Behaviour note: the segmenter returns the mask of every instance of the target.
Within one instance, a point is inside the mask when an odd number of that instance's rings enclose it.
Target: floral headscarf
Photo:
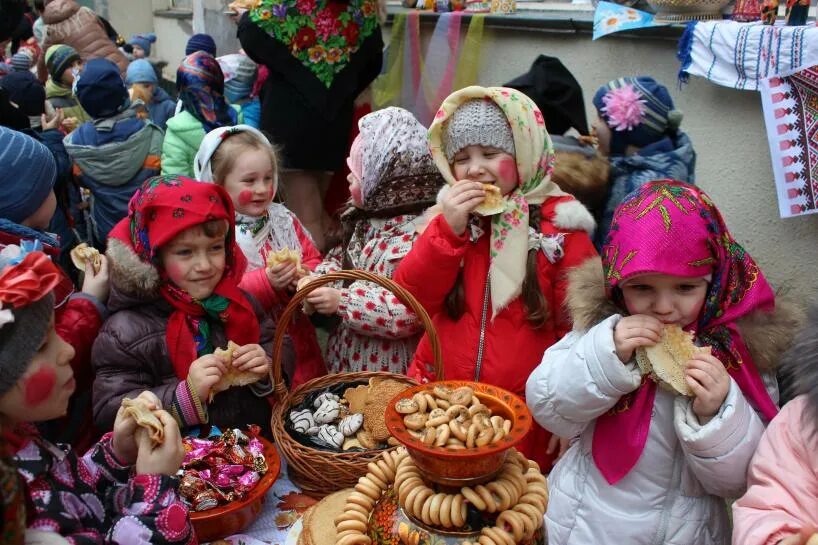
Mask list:
[[[704,304],[697,321],[688,328],[695,332],[698,343],[711,346],[713,355],[721,361],[753,407],[769,422],[778,411],[765,388],[761,377],[736,326],[736,321],[756,311],[772,312],[774,308],[774,293],[755,262],[730,234],[719,211],[707,195],[694,186],[670,179],[646,184],[625,199],[616,211],[603,253],[608,297],[624,309],[619,288],[625,280],[641,274],[663,274],[686,277],[712,276]],[[628,473],[639,459],[647,439],[657,383],[646,379],[635,392],[621,398],[617,406],[597,420],[593,441],[592,452],[597,467],[609,483],[614,484]]]
[[[542,204],[549,197],[565,195],[551,179],[554,161],[553,147],[542,114],[533,101],[519,91],[509,88],[472,86],[459,90],[446,98],[437,113],[429,131],[429,139],[433,159],[449,185],[456,183],[451,166],[446,157],[443,136],[446,121],[460,105],[473,99],[487,98],[493,100],[504,112],[512,130],[516,154],[516,164],[518,172],[518,188],[507,196],[506,211],[491,218],[490,262],[490,282],[492,309],[492,317],[496,315],[521,293],[528,251],[529,204]]]
[[[333,0],[258,0],[255,8],[250,11],[250,19],[260,28],[290,49],[292,55],[329,89],[335,77],[350,63],[351,56],[378,27],[378,0],[351,0],[344,2]]]
[[[177,71],[177,77],[176,86],[185,111],[189,112],[204,125],[206,132],[225,125],[235,125],[237,121],[237,115],[235,110],[226,103],[224,96],[224,76],[217,60],[207,52],[198,51],[184,58]]]
[[[116,225],[109,235],[129,245],[142,261],[157,268],[161,277],[160,294],[175,309],[168,321],[166,336],[169,353],[178,378],[185,380],[191,363],[200,356],[214,351],[210,338],[211,323],[221,322],[229,339],[240,345],[258,343],[260,335],[258,320],[251,304],[237,286],[246,268],[246,260],[236,245],[233,218],[234,212],[232,202],[224,189],[214,184],[202,183],[182,176],[171,175],[149,178],[131,199],[127,216]],[[171,281],[158,260],[158,250],[184,230],[209,221],[224,219],[230,224],[226,237],[226,268],[212,295],[202,301],[194,299]]]

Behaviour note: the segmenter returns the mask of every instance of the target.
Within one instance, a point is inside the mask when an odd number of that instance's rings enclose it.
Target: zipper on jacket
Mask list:
[[[479,382],[481,371],[482,362],[484,354],[485,338],[490,290],[490,271],[487,275],[484,292],[484,296],[481,320],[481,325],[478,346],[475,375],[474,381]]]
[[[657,536],[659,538],[654,542],[658,545],[663,545],[665,542],[670,516],[670,510],[675,503],[680,493],[680,489],[682,465],[684,456],[682,452],[678,441],[677,440],[673,453],[673,471],[670,489],[665,500],[662,511],[659,529]]]

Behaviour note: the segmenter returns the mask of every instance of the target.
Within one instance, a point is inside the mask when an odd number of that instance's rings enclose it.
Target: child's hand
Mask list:
[[[185,455],[180,433],[177,423],[169,413],[163,410],[155,413],[164,427],[164,439],[161,445],[155,446],[146,430],[137,430],[136,436],[138,445],[138,453],[136,461],[136,474],[156,474],[172,476],[176,474],[180,467]]]
[[[547,447],[546,454],[551,454],[556,451],[557,455],[551,465],[555,465],[561,458],[568,449],[570,445],[570,439],[566,438],[559,437],[553,434]]]
[[[49,120],[47,119],[46,114],[41,114],[41,125],[43,131],[50,130],[58,129],[63,124],[64,118],[63,108],[57,108],[55,113],[53,117]]]
[[[110,288],[109,279],[109,266],[107,257],[101,253],[101,263],[99,272],[95,272],[92,263],[86,260],[84,279],[82,287],[82,292],[86,293],[93,296],[102,303],[106,302],[108,297]]]
[[[63,119],[61,127],[68,133],[72,132],[77,127],[78,123],[78,119],[75,117],[69,117]]]
[[[132,417],[124,415],[124,408],[120,407],[117,413],[113,429],[112,448],[115,455],[122,464],[128,466],[132,466],[136,462],[138,450],[138,446],[134,436],[137,429],[136,421]],[[162,409],[162,404],[158,397],[150,391],[144,391],[135,399],[143,401],[148,408],[152,410],[158,410]]]
[[[685,379],[694,394],[693,411],[699,418],[710,418],[718,412],[729,391],[730,385],[730,378],[722,362],[713,355],[706,353],[700,353],[693,356],[686,364]]]
[[[486,194],[479,182],[463,181],[459,181],[448,190],[442,200],[441,205],[443,211],[443,215],[450,227],[457,235],[461,235],[465,232],[468,222],[470,213],[485,200]]]
[[[264,349],[259,344],[249,344],[237,348],[234,352],[233,366],[242,371],[248,371],[266,378],[269,374],[270,361]]]
[[[815,527],[810,525],[804,528],[797,534],[789,536],[777,542],[778,545],[806,545],[810,538],[818,532]]]
[[[659,342],[663,327],[662,323],[657,319],[651,316],[643,315],[634,315],[621,318],[614,329],[614,343],[616,352],[618,357],[621,361],[626,363],[631,359],[636,348],[641,347],[653,346]]]
[[[266,273],[269,281],[272,287],[277,290],[281,290],[289,287],[292,283],[298,279],[298,271],[294,263],[290,262],[285,262],[266,269]]]
[[[329,287],[322,287],[314,290],[307,296],[306,300],[318,313],[326,315],[334,315],[337,311],[340,304],[341,292],[337,289]]]
[[[219,381],[226,371],[225,363],[218,357],[212,354],[208,354],[199,358],[192,363],[188,372],[187,378],[195,389],[199,399],[203,401],[207,400],[213,386]]]

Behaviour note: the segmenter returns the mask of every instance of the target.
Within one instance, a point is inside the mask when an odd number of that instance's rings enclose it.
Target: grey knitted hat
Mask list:
[[[461,105],[451,116],[446,123],[443,136],[446,157],[451,164],[454,156],[465,147],[472,145],[478,145],[496,148],[515,156],[515,149],[512,131],[505,115],[502,110],[494,101],[481,99],[473,99]]]
[[[53,292],[37,301],[18,309],[11,309],[15,320],[0,327],[0,395],[6,394],[19,380],[23,376],[33,357],[40,347],[47,333],[54,307],[54,297]]]

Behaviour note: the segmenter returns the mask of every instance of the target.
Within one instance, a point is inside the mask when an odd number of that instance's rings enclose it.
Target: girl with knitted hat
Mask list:
[[[241,279],[240,286],[254,296],[276,321],[290,299],[298,280],[314,269],[322,260],[309,235],[296,216],[283,205],[273,201],[278,189],[278,174],[279,162],[276,150],[262,133],[246,124],[212,130],[204,139],[194,162],[194,171],[196,179],[217,184],[225,189],[230,196],[235,210],[236,240],[248,263],[247,270]],[[290,382],[292,387],[327,373],[314,327],[306,315],[299,313],[288,328],[288,332],[294,342],[298,363]],[[268,265],[268,256],[282,250],[290,250],[300,256],[300,268],[292,261]]]
[[[549,499],[546,521],[549,544],[562,545],[597,543],[672,543],[680,545],[727,545],[731,534],[725,499],[738,497],[745,491],[748,466],[767,423],[777,414],[776,364],[799,328],[803,314],[777,298],[756,263],[732,237],[714,203],[703,192],[683,182],[663,180],[641,186],[617,207],[601,263],[597,259],[569,273],[568,307],[575,329],[545,353],[542,364],[531,374],[526,387],[528,405],[538,423],[562,437],[571,438],[571,445],[549,476]],[[639,351],[660,343],[666,326],[675,325],[692,334],[696,344],[710,348],[696,351],[683,365],[674,390],[646,368]]]
[[[181,109],[175,116],[168,120],[161,158],[162,174],[177,174],[192,177],[194,158],[205,135],[218,127],[231,126],[244,121],[238,107],[229,105],[224,98],[224,76],[219,64],[211,54],[200,51],[188,55],[182,62],[177,71],[176,87],[179,94]]]
[[[436,193],[445,184],[429,153],[425,129],[410,112],[400,108],[391,107],[365,115],[359,122],[359,133],[352,145],[348,159],[351,200],[349,208],[342,214],[342,242],[330,250],[316,272],[322,274],[344,269],[360,269],[388,277],[392,275],[417,238],[423,210],[434,203]],[[415,314],[386,289],[365,281],[357,281],[343,285],[320,287],[309,294],[307,301],[320,314],[341,317],[329,336],[327,361],[331,372],[384,371],[405,374],[422,334],[422,327]]]
[[[4,543],[69,543],[56,537],[61,535],[74,543],[190,544],[196,542],[190,523],[187,508],[177,493],[178,482],[175,476],[185,455],[177,424],[154,395],[144,392],[138,396],[156,415],[163,426],[164,442],[156,447],[146,432],[137,427],[136,421],[121,409],[117,413],[112,433],[107,434],[82,457],[68,445],[55,445],[40,435],[33,424],[58,418],[65,414],[76,385],[70,363],[75,350],[61,338],[55,326],[55,287],[60,281],[60,272],[44,253],[22,249],[14,260],[0,259],[0,428],[0,481],[3,487],[0,524]],[[24,531],[25,524],[38,531]]]
[[[659,179],[668,178],[694,183],[695,153],[690,139],[679,127],[682,120],[682,113],[674,108],[674,102],[666,87],[647,76],[617,78],[600,87],[594,96],[593,102],[598,114],[593,124],[593,131],[598,140],[598,151],[610,159],[610,182],[607,201],[599,214],[595,242],[600,249],[607,235],[614,211],[626,196],[644,184]]]
[[[92,359],[96,372],[93,396],[96,421],[103,429],[110,429],[122,400],[146,389],[155,394],[183,428],[210,423],[223,429],[257,424],[267,431],[272,408],[267,398],[274,388],[269,379],[269,353],[275,327],[255,300],[238,287],[246,267],[246,259],[235,242],[234,211],[229,195],[221,187],[173,175],[148,179],[130,201],[128,216],[111,231],[107,253],[111,264],[111,295],[108,306],[113,315],[106,321],[93,348]],[[229,341],[237,346],[230,356],[213,354],[217,348],[226,348]],[[291,373],[293,357],[288,353],[283,354],[283,367]],[[245,386],[228,387],[233,378]],[[228,384],[219,381],[229,372]]]
[[[593,229],[593,220],[585,208],[550,181],[554,153],[542,114],[530,99],[515,89],[474,87],[459,90],[445,99],[429,131],[432,158],[449,186],[440,198],[443,213],[433,219],[396,270],[395,279],[415,295],[431,315],[442,343],[445,378],[486,382],[524,396],[525,380],[540,360],[544,351],[572,328],[563,310],[567,271],[596,255],[588,235]],[[536,426],[519,447],[547,471],[551,458],[545,453],[550,439],[546,431]],[[408,373],[424,380],[431,379],[432,350],[427,338],[422,339]],[[501,211],[488,217],[473,214],[486,197],[486,184],[498,189],[502,196]]]

